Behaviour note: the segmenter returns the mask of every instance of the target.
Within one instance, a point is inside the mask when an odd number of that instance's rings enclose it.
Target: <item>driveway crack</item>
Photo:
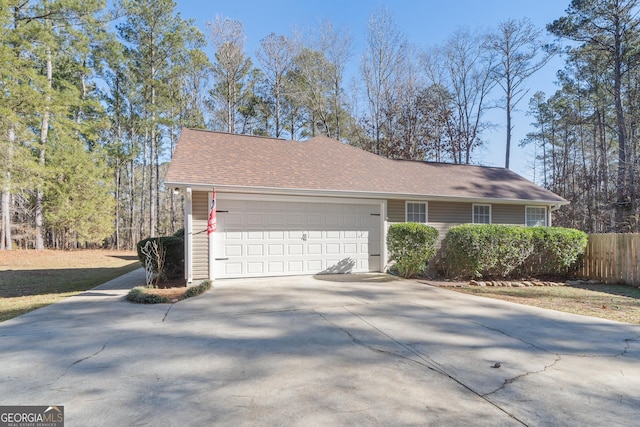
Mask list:
[[[164,322],[173,306],[174,306],[175,303],[171,303],[169,307],[165,313],[164,318],[163,316],[162,322]]]
[[[640,335],[632,338],[628,338],[624,340],[625,344],[625,348],[623,350],[620,354],[615,356],[616,357],[622,356],[629,357],[634,357],[632,356],[627,356],[627,351],[628,353],[631,343],[631,342],[635,342],[639,340],[640,339]]]
[[[399,347],[404,349],[416,356],[419,360],[414,359],[401,354],[373,347],[362,342],[354,335],[330,320],[322,313],[316,312],[321,318],[344,333],[349,336],[353,343],[374,352],[402,359],[428,369],[432,371],[448,378],[478,397],[483,400],[523,426],[527,426],[527,424],[487,397],[478,392],[460,380],[445,371],[438,363],[424,355],[412,347],[397,340],[393,337],[379,328],[372,324],[362,317],[343,305],[343,309],[359,319],[380,334],[384,336]]]
[[[526,377],[530,375],[542,373],[548,369],[554,366],[562,359],[560,355],[556,353],[556,359],[550,364],[545,366],[540,370],[527,372],[505,380],[503,384],[497,389],[482,395],[484,397],[486,397],[496,393],[502,390],[507,386],[522,378]]]
[[[103,351],[104,351],[106,347],[108,344],[108,342],[103,345],[101,349],[90,355],[83,358],[77,360],[70,364],[66,369],[57,379],[59,379],[66,375],[67,372],[74,366],[95,356],[99,354]]]

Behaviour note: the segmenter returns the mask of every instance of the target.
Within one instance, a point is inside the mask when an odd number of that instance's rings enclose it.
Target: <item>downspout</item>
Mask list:
[[[185,218],[185,277],[187,284],[191,284],[193,281],[193,231],[192,204],[192,189],[188,186],[186,189]]]
[[[552,226],[552,218],[551,213],[559,209],[562,206],[559,204],[557,205],[551,205],[549,206],[547,222],[548,226]]]
[[[381,242],[380,267],[380,272],[387,272],[387,265],[388,261],[387,256],[387,246],[386,242],[387,234],[388,223],[387,212],[387,200],[384,200],[380,207],[381,212],[380,213]]]

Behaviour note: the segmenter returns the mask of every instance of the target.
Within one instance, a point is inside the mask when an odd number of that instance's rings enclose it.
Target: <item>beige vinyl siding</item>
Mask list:
[[[429,209],[428,216],[429,220],[428,225],[432,226],[438,230],[439,234],[439,241],[438,248],[440,244],[445,237],[450,227],[457,225],[464,224],[472,222],[472,203],[459,203],[453,202],[431,201],[429,204]]]
[[[428,201],[428,224],[439,230],[439,240],[444,239],[449,228],[456,225],[472,223],[473,207],[473,203],[446,202],[440,201]],[[525,205],[491,204],[491,208],[492,224],[524,225],[525,219]],[[405,200],[388,200],[387,209],[387,219],[389,223],[405,222]]]
[[[429,223],[442,223],[463,224],[472,222],[472,203],[440,202],[442,201],[431,201],[429,204],[429,211],[428,213]]]
[[[387,221],[391,223],[405,222],[405,200],[388,200],[387,205]]]
[[[525,225],[525,206],[521,205],[492,204],[492,223],[495,224],[518,225]]]
[[[209,256],[208,249],[207,224],[209,211],[208,200],[208,192],[194,192],[192,197],[193,227],[193,280],[202,280],[208,278],[208,262]]]

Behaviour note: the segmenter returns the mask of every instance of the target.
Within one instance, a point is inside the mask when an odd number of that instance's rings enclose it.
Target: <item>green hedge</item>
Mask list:
[[[401,276],[407,278],[414,277],[426,270],[428,260],[434,256],[436,251],[436,244],[438,237],[438,232],[435,228],[420,223],[409,222],[390,225],[387,235],[387,245],[389,253],[389,259],[396,261],[395,267]]]
[[[532,255],[525,261],[518,271],[523,276],[568,275],[576,272],[580,261],[586,250],[588,235],[580,230],[556,227],[535,227],[531,228],[534,251]]]
[[[587,235],[578,230],[555,227],[528,227],[501,225],[468,224],[451,227],[443,243],[444,251],[443,255],[445,270],[448,277],[502,278],[512,276],[532,277],[550,275],[565,275],[574,271],[579,257],[585,251]]]
[[[198,285],[194,286],[188,288],[184,295],[184,299],[189,298],[197,296],[201,294],[210,289],[212,285],[210,280],[205,280]]]
[[[140,261],[145,266],[145,255],[141,252],[148,241],[156,241],[166,249],[164,270],[160,273],[162,278],[170,279],[173,278],[182,277],[184,273],[184,238],[179,237],[175,236],[166,236],[151,238],[147,238],[142,240],[137,243],[137,254]],[[153,260],[153,267],[157,272],[157,260]]]

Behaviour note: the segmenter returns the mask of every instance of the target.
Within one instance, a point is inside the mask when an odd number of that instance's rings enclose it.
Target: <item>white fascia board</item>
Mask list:
[[[166,185],[171,187],[182,188],[189,186],[195,191],[209,191],[213,188],[222,193],[254,194],[296,196],[323,197],[328,197],[358,199],[375,199],[379,200],[396,199],[423,201],[434,201],[472,203],[516,204],[520,205],[524,204],[546,206],[558,206],[570,204],[568,201],[525,199],[488,198],[457,196],[449,196],[422,194],[402,193],[382,193],[358,191],[324,190],[266,187],[253,187],[205,184],[166,183]]]

